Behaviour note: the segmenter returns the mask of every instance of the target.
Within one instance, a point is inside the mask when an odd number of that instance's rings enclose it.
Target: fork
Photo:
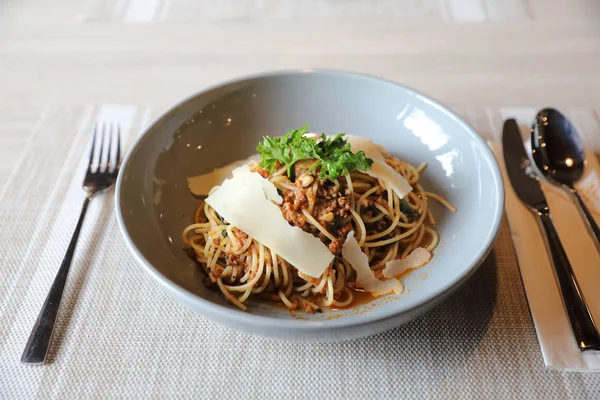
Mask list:
[[[116,155],[112,152],[113,123],[102,123],[101,130],[96,122],[94,129],[89,160],[83,184],[86,195],[76,227],[66,253],[32,330],[21,358],[21,362],[28,363],[44,363],[47,355],[66,282],[68,274],[84,218],[90,202],[96,194],[110,187],[116,180],[120,165],[120,126],[116,124]],[[96,155],[95,149],[99,130],[101,131],[99,142],[99,150]],[[108,130],[108,139],[105,145],[105,135]],[[106,161],[103,157],[106,152]],[[114,158],[114,162],[110,161]]]

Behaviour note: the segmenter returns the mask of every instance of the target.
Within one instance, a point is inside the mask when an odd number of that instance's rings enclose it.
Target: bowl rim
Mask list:
[[[315,68],[300,68],[266,71],[240,76],[207,86],[186,97],[165,111],[151,123],[135,141],[124,158],[117,178],[115,194],[115,207],[118,224],[128,249],[143,269],[169,293],[180,299],[194,304],[194,310],[209,318],[233,321],[263,329],[294,329],[300,331],[328,330],[332,328],[351,327],[388,319],[401,314],[407,314],[435,300],[448,294],[459,287],[474,273],[489,254],[499,233],[503,215],[505,199],[503,181],[499,165],[491,149],[483,138],[465,121],[457,114],[441,102],[410,87],[391,80],[363,73],[343,70]],[[354,79],[360,79],[393,85],[409,92],[442,111],[460,125],[479,146],[491,169],[494,186],[498,193],[491,226],[483,245],[478,249],[477,254],[469,262],[468,268],[441,286],[438,290],[423,296],[423,298],[407,308],[401,309],[390,307],[378,307],[378,312],[367,312],[333,319],[313,320],[286,319],[260,315],[234,309],[228,306],[218,304],[197,295],[180,286],[166,277],[153,266],[136,247],[127,230],[124,220],[121,205],[121,188],[124,183],[123,177],[131,158],[135,151],[157,124],[167,117],[175,110],[198,96],[225,86],[251,80],[300,74],[314,74],[322,76],[342,76]]]

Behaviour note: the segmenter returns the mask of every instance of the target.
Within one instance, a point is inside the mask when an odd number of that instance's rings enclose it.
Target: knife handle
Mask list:
[[[556,277],[562,296],[563,300],[576,341],[580,351],[593,350],[600,350],[600,337],[593,318],[563,247],[552,220],[549,209],[546,206],[536,210],[544,233],[547,248],[551,256]]]

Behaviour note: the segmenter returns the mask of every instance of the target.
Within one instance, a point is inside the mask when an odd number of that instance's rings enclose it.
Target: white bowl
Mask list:
[[[267,73],[238,79],[209,88],[179,103],[153,124],[140,138],[125,158],[117,183],[116,202],[118,221],[129,249],[145,270],[156,282],[183,304],[207,318],[241,331],[273,338],[291,340],[342,340],[375,334],[410,321],[438,304],[470,277],[490,251],[500,226],[504,199],[502,179],[495,158],[486,144],[473,129],[446,107],[418,92],[395,83],[364,75],[335,71],[301,70]],[[433,208],[441,241],[430,263],[402,279],[407,291],[401,295],[390,295],[347,310],[332,310],[312,315],[301,313],[294,315],[281,307],[256,301],[244,312],[227,303],[221,295],[203,287],[197,267],[182,251],[181,232],[191,221],[197,202],[187,190],[186,177],[201,174],[254,154],[256,145],[263,135],[277,135],[309,123],[313,131],[336,133],[343,132],[369,137],[399,158],[415,165],[425,162],[429,165],[421,177],[424,188],[441,194],[458,208],[456,215],[434,204]]]

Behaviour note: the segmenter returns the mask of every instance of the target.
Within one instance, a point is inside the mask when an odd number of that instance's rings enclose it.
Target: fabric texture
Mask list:
[[[577,398],[600,399],[600,375],[563,373],[546,369],[531,319],[508,226],[504,222],[493,251],[474,276],[448,300],[429,313],[399,328],[368,338],[337,343],[315,344],[280,342],[243,334],[217,325],[182,306],[154,284],[125,248],[115,217],[112,191],[92,201],[72,266],[47,365],[35,366],[20,364],[20,357],[34,322],[71,237],[84,197],[80,187],[93,121],[110,117],[123,125],[124,146],[129,149],[139,132],[162,110],[126,105],[96,105],[78,107],[56,106],[46,107],[0,108],[0,127],[0,247],[0,398],[19,399],[29,398],[62,399],[131,397],[256,398],[529,398],[552,399]],[[498,136],[501,120],[500,109],[457,109],[487,140]]]

